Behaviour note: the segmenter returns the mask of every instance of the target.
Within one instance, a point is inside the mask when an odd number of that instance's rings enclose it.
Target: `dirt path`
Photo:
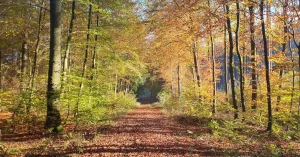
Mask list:
[[[159,109],[154,108],[149,105],[142,105],[142,106],[128,113],[124,118],[119,121],[115,127],[105,132],[103,137],[99,141],[97,146],[85,148],[85,151],[88,151],[92,154],[86,153],[86,155],[98,154],[102,156],[217,156],[222,154],[216,152],[214,148],[205,145],[200,141],[196,139],[190,138],[187,129],[194,129],[186,126],[175,123],[161,113]]]
[[[49,134],[40,133],[38,134],[6,134],[2,139],[7,149],[11,153],[12,150],[21,156],[39,157],[44,156],[152,156],[205,156],[223,156],[225,151],[214,143],[210,143],[205,140],[197,139],[195,135],[191,132],[197,132],[203,134],[209,133],[205,127],[200,127],[197,125],[186,125],[180,124],[165,115],[161,113],[160,109],[155,108],[150,105],[141,105],[140,107],[131,111],[124,117],[117,122],[115,126],[108,128],[100,129],[93,133],[89,128],[85,128],[85,130],[76,133],[76,138],[66,138],[66,136],[69,132],[67,128],[63,133],[55,136],[49,141]],[[87,132],[91,132],[91,134],[86,134]]]

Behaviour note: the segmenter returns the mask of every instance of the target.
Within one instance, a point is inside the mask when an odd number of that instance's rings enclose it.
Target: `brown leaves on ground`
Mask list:
[[[143,105],[138,108],[131,111],[124,117],[118,121],[115,126],[98,127],[94,126],[81,126],[79,131],[72,132],[72,126],[64,126],[63,134],[53,135],[42,131],[42,124],[40,130],[35,134],[28,134],[24,133],[16,134],[5,134],[2,139],[4,143],[6,154],[20,156],[65,156],[69,155],[80,156],[213,156],[236,155],[251,155],[249,149],[245,149],[237,144],[229,143],[222,141],[218,141],[211,136],[211,131],[206,124],[202,124],[198,121],[194,119],[186,119],[181,117],[173,118],[168,117],[160,112],[160,110],[149,105]],[[259,149],[255,145],[253,149]]]
[[[194,130],[200,127],[195,126],[187,126],[176,123],[161,113],[160,110],[148,105],[142,105],[142,106],[129,112],[128,114],[116,123],[116,125],[110,128],[88,129],[81,128],[84,130],[72,134],[72,136],[67,133],[71,130],[65,127],[64,133],[59,135],[50,135],[46,133],[41,133],[33,135],[25,134],[6,134],[2,139],[6,148],[6,153],[27,156],[62,156],[76,154],[80,154],[80,156],[163,156],[221,156],[222,154],[221,150],[204,144],[200,141],[190,137],[191,134],[186,130]]]

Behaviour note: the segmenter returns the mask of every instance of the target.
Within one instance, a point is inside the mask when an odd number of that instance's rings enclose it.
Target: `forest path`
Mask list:
[[[97,145],[93,148],[87,148],[91,151],[85,150],[85,152],[91,152],[86,154],[87,155],[97,154],[103,156],[218,156],[222,155],[219,149],[219,153],[216,149],[205,144],[201,141],[191,137],[191,132],[188,134],[190,128],[192,130],[197,128],[197,126],[192,126],[182,125],[175,122],[170,118],[161,113],[160,109],[155,108],[150,105],[141,105],[140,107],[131,111],[123,118],[118,121],[116,126],[104,132]]]

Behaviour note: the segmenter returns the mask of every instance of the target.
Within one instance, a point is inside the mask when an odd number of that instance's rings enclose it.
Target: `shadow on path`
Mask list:
[[[143,105],[138,108],[128,113],[125,117],[118,121],[117,125],[109,129],[102,130],[101,132],[102,136],[87,144],[63,149],[59,148],[55,149],[51,154],[35,154],[33,151],[25,156],[65,156],[69,154],[77,154],[80,149],[81,156],[92,156],[96,155],[105,156],[223,156],[224,154],[222,149],[212,147],[199,140],[191,138],[187,132],[187,129],[194,129],[192,128],[188,128],[184,125],[176,123],[162,114],[159,109],[154,108],[149,105]],[[194,128],[198,128],[195,125]]]

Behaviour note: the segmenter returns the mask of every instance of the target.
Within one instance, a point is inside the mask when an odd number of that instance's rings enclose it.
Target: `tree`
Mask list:
[[[63,63],[63,79],[65,82],[66,78],[67,70],[69,67],[69,61],[71,48],[72,36],[74,24],[75,18],[75,12],[76,4],[75,0],[72,1],[72,6],[71,17],[68,31],[67,44],[66,49],[64,54]],[[65,83],[64,81],[62,85]]]
[[[251,3],[249,7],[249,12],[250,16],[249,20],[250,34],[251,54],[251,76],[252,94],[252,109],[256,109],[257,107],[257,80],[256,63],[256,52],[255,35],[255,24],[254,26],[255,21],[254,8],[254,4],[253,2],[249,2]]]
[[[75,114],[76,122],[75,129],[77,129],[79,114],[78,116],[79,108],[79,102],[81,98],[83,91],[84,84],[84,80],[86,75],[87,64],[89,52],[90,34],[91,25],[92,13],[92,6],[93,5],[89,4],[88,9],[88,25],[87,23],[88,30],[86,38],[87,44],[86,42],[85,54],[82,69],[81,75],[80,88],[78,94],[77,101],[75,107]]]
[[[233,49],[234,49],[232,33],[231,25],[231,21],[229,15],[230,12],[228,4],[225,4],[227,17],[226,18],[227,25],[227,29],[229,37],[229,69],[230,73],[231,89],[232,99],[234,111],[234,117],[235,119],[238,118],[238,107],[236,99],[235,86],[235,82],[233,66]]]
[[[239,65],[240,75],[239,73],[240,79],[239,78],[240,82],[240,89],[241,101],[242,111],[244,112],[246,111],[245,107],[244,92],[244,85],[243,68],[243,62],[242,57],[240,52],[239,43],[239,35],[240,19],[240,9],[239,2],[240,4],[239,0],[237,0],[236,3],[236,7],[237,11],[236,15],[237,21],[235,34],[236,40],[235,39],[236,43],[236,50],[239,60]]]
[[[287,36],[288,31],[287,20],[287,10],[288,4],[287,0],[285,0],[283,6],[283,25],[284,23],[283,32],[284,32],[283,37],[282,50],[280,51],[284,54],[286,50]],[[283,75],[283,69],[281,67],[279,74],[279,78],[281,82]],[[281,99],[281,95],[278,95],[277,98],[277,109],[279,104],[280,106]],[[279,90],[282,90],[282,84],[280,81]]]
[[[37,37],[35,46],[33,62],[32,67],[30,79],[29,84],[30,84],[29,91],[29,100],[27,109],[28,111],[29,112],[32,105],[33,105],[32,101],[34,86],[36,77],[38,56],[40,44],[41,40],[43,16],[45,15],[45,9],[42,8],[44,7],[40,7],[39,10],[38,26]],[[44,6],[44,0],[42,0],[41,5]]]
[[[61,0],[57,0],[55,1],[50,1],[50,51],[49,64],[48,77],[47,100],[47,113],[45,127],[47,129],[53,129],[54,132],[59,132],[60,130],[59,126],[61,125],[61,120],[59,108],[60,102],[60,92],[61,84],[60,86],[61,66],[61,27],[62,19],[61,15],[62,7]]]
[[[193,55],[194,66],[196,75],[197,87],[200,88],[201,86],[201,81],[199,69],[198,56],[197,45],[197,41],[195,38],[193,42],[193,47],[192,51]],[[201,103],[201,95],[199,92],[199,100]]]
[[[227,41],[226,24],[224,24],[224,35],[223,40],[224,44],[223,42],[224,46],[224,65],[223,65],[225,70],[224,71],[224,80],[225,90],[226,102],[228,102],[228,61],[227,57],[228,59],[227,55],[228,57],[227,50]],[[225,10],[225,7],[224,8]]]
[[[264,0],[261,0],[260,3],[260,11],[261,29],[263,37],[264,54],[265,68],[266,77],[267,87],[267,92],[268,116],[268,124],[267,131],[268,131],[272,132],[272,126],[273,122],[272,115],[272,109],[271,92],[270,75],[269,69],[269,65],[268,48],[268,43],[266,35],[265,23],[264,18]]]

